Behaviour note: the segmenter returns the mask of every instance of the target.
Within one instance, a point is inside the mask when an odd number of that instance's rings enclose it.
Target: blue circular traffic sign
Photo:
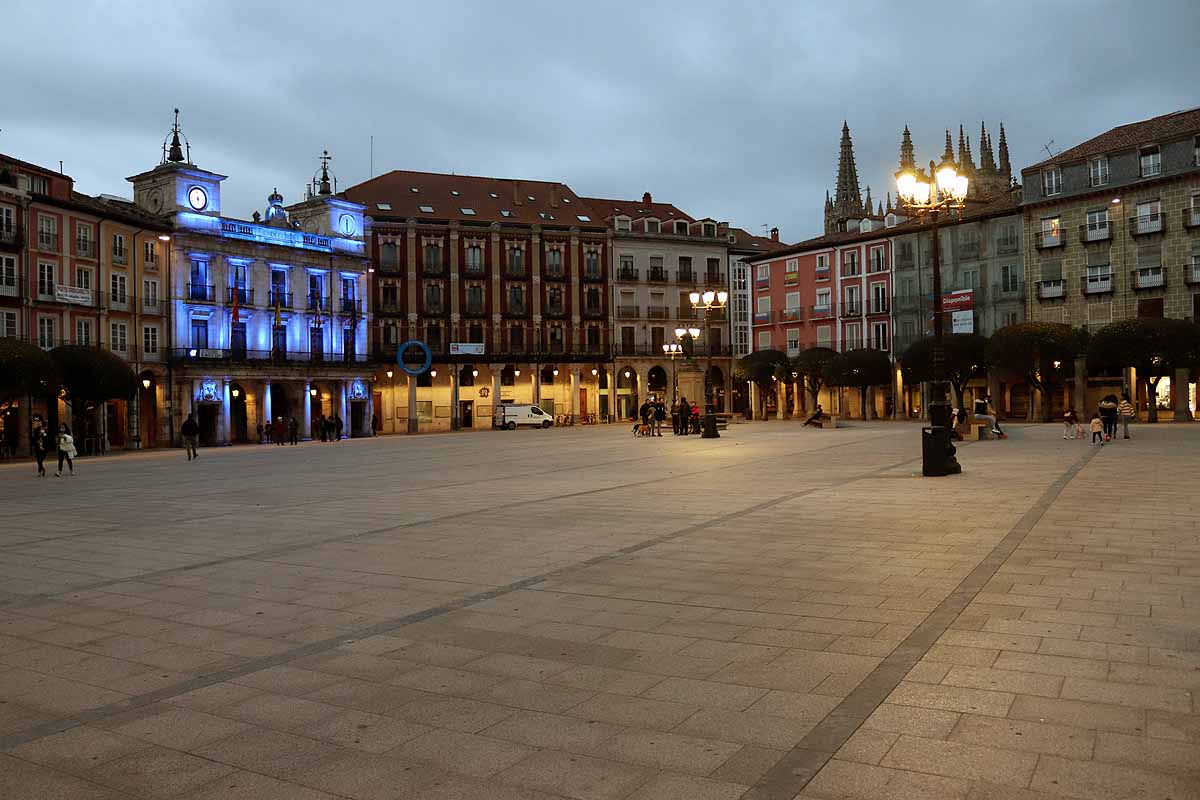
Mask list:
[[[429,370],[432,364],[432,353],[429,347],[422,341],[414,339],[407,341],[400,346],[397,352],[396,360],[398,365],[402,371],[411,376],[419,376]],[[419,348],[422,351],[424,358],[422,365],[418,368],[411,367],[404,362],[403,357],[406,350],[411,347]]]

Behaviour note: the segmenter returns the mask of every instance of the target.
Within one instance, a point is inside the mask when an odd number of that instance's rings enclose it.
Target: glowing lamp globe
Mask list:
[[[908,201],[912,200],[917,180],[916,175],[911,171],[905,170],[896,174],[897,187],[898,193],[902,199]]]

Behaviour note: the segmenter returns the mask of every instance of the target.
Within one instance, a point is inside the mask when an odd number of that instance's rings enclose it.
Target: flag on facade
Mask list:
[[[275,292],[274,317],[274,327],[278,329],[278,328],[282,327],[281,312],[279,293]]]
[[[239,316],[239,301],[240,289],[235,286],[232,290],[231,325],[235,325],[240,321]]]

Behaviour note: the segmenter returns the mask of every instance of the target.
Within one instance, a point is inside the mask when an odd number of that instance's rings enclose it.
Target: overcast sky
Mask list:
[[[0,152],[53,167],[61,160],[81,192],[131,195],[126,177],[155,165],[176,105],[197,165],[230,176],[223,188],[223,213],[247,219],[277,185],[289,203],[298,199],[327,147],[343,188],[369,177],[372,134],[375,174],[400,168],[564,181],[583,196],[640,197],[644,190],[697,216],[712,216],[761,234],[763,224],[778,225],[789,242],[820,233],[824,192],[833,187],[842,119],[851,126],[861,183],[879,199],[891,188],[901,129],[910,125],[921,161],[940,155],[944,127],[965,125],[976,147],[981,119],[994,131],[1004,121],[1016,170],[1045,156],[1045,143],[1059,151],[1115,125],[1198,105],[1200,1],[1144,0],[1137,2],[847,2],[582,4],[567,2],[396,2],[392,0],[268,3],[217,0],[183,3],[142,0],[5,0],[5,102],[0,117]]]

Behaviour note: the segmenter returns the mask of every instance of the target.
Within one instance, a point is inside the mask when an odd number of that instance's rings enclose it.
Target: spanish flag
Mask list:
[[[282,327],[280,301],[279,292],[275,292],[274,319],[274,327],[278,328]]]
[[[235,286],[232,290],[231,325],[235,325],[240,321],[239,316],[239,302],[240,288]]]

